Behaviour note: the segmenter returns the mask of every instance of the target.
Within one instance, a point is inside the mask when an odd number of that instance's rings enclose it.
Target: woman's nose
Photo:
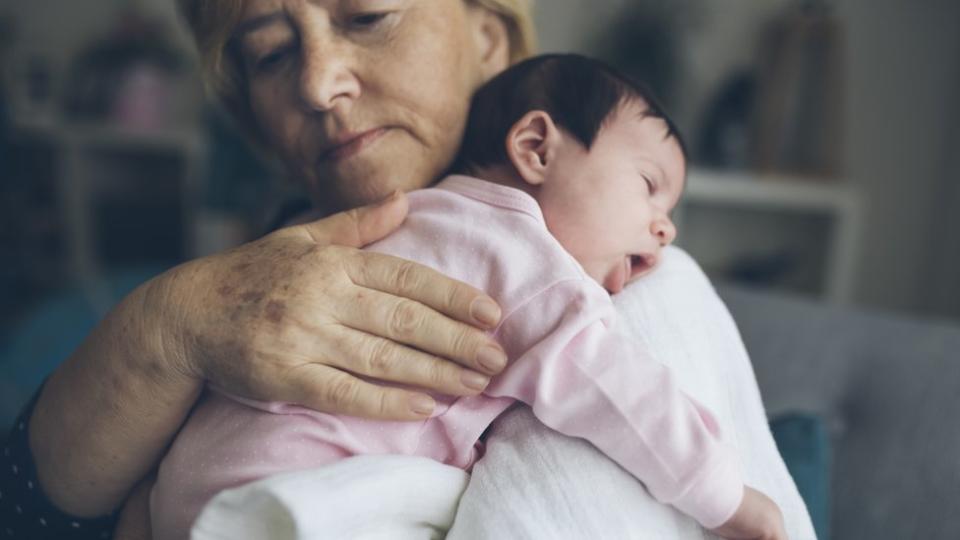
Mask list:
[[[651,223],[651,232],[658,240],[661,246],[665,246],[672,243],[676,236],[676,228],[671,219],[666,216],[663,216],[655,219]]]
[[[309,110],[326,112],[341,104],[349,104],[360,96],[360,83],[350,67],[349,52],[332,44],[314,44],[304,43],[303,60],[300,77],[300,96],[303,103]]]

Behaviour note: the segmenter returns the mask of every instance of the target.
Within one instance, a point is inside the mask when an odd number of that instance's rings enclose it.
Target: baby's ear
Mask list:
[[[532,185],[541,185],[546,179],[553,159],[561,142],[561,134],[548,113],[539,110],[535,110],[528,113],[513,125],[507,136],[506,145],[507,155],[520,176],[528,183]]]

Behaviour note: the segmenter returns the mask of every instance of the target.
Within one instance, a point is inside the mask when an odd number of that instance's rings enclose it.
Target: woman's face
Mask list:
[[[247,76],[251,108],[266,140],[304,182],[316,202],[341,209],[376,202],[396,189],[409,190],[427,186],[449,166],[459,146],[471,95],[481,83],[508,65],[507,33],[499,18],[482,8],[469,5],[463,0],[248,0],[235,35]]]

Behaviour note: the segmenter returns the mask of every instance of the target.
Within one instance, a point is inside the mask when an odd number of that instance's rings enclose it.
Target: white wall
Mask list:
[[[953,82],[945,87],[954,98],[943,104],[943,121],[948,123],[948,135],[939,141],[941,170],[939,188],[934,195],[939,205],[935,208],[929,236],[943,239],[935,242],[936,249],[931,249],[925,265],[929,275],[920,277],[925,282],[920,286],[925,289],[924,307],[934,314],[960,319],[960,101],[954,97],[960,96],[960,70],[955,68]]]
[[[936,211],[947,211],[936,203],[943,177],[956,174],[943,158],[944,144],[955,132],[957,121],[955,103],[959,90],[957,83],[960,66],[960,3],[950,0],[905,1],[849,0],[840,4],[839,11],[848,29],[847,128],[846,159],[850,176],[868,197],[859,298],[866,303],[893,308],[922,311],[929,296],[924,289],[931,287],[930,253],[946,248],[946,230],[932,230]]]

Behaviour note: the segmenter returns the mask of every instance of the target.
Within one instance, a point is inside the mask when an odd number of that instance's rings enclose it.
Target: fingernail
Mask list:
[[[498,349],[486,346],[480,349],[477,357],[478,363],[482,365],[488,372],[495,373],[499,373],[507,363],[506,355]]]
[[[501,311],[498,305],[491,300],[480,296],[471,303],[470,312],[471,316],[479,322],[488,326],[495,326],[499,322],[501,315]]]
[[[433,412],[435,405],[435,401],[430,397],[422,395],[418,395],[410,398],[410,407],[413,412],[419,415],[428,415]]]
[[[485,389],[490,380],[489,377],[470,371],[465,371],[461,376],[461,382],[467,387],[479,391]]]

